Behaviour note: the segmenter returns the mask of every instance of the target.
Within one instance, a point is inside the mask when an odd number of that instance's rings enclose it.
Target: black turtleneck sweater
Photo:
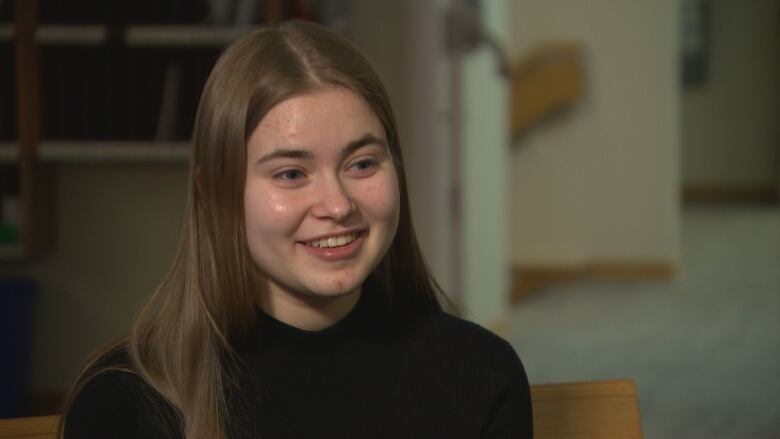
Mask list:
[[[405,317],[385,311],[376,294],[366,290],[354,309],[341,321],[321,331],[309,332],[287,325],[259,311],[256,327],[235,346],[243,361],[238,385],[227,392],[231,408],[230,438],[506,438],[519,439],[532,437],[531,405],[528,381],[520,360],[508,343],[481,327],[439,311]],[[135,375],[126,372],[110,371],[101,373],[86,383],[75,399],[67,418],[65,438],[159,438],[172,436],[159,428],[160,420],[175,419],[174,410]]]

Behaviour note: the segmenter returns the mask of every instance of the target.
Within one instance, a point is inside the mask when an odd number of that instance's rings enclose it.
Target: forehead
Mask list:
[[[386,138],[384,129],[379,119],[362,97],[344,87],[330,87],[294,96],[277,104],[264,116],[250,136],[247,147],[250,155],[278,148],[298,148],[307,149],[340,148],[350,142],[368,135],[372,135],[379,138]]]

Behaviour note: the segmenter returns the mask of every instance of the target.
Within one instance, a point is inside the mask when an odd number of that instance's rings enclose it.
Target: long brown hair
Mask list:
[[[178,251],[168,274],[136,318],[127,337],[97,352],[72,389],[64,413],[84,383],[101,371],[119,369],[135,373],[174,407],[178,416],[179,427],[187,439],[218,439],[227,437],[228,413],[225,390],[233,378],[237,358],[230,341],[246,332],[254,322],[260,275],[249,253],[245,234],[243,197],[246,174],[246,143],[253,130],[271,108],[290,97],[333,85],[345,87],[363,97],[384,126],[400,185],[400,215],[397,233],[387,253],[371,275],[385,293],[388,306],[400,309],[439,310],[438,287],[426,267],[413,230],[403,163],[395,118],[386,92],[379,78],[365,58],[346,40],[315,24],[293,21],[261,29],[237,40],[221,55],[210,75],[201,97],[193,133],[193,157],[188,199]],[[129,365],[106,365],[104,359],[117,351],[126,351]],[[60,427],[61,435],[66,421],[64,416]]]

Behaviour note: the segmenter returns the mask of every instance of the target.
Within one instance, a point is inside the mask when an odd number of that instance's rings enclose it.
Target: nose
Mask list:
[[[315,217],[331,219],[335,221],[341,221],[347,218],[354,210],[355,206],[351,197],[341,181],[337,177],[321,179],[317,184],[317,188],[312,213]]]

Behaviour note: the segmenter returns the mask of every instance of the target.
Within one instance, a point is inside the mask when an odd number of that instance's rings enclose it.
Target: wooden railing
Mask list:
[[[585,71],[583,49],[579,43],[569,42],[540,44],[513,66],[511,70],[512,107],[511,114],[512,138],[516,139],[543,120],[582,99],[585,93]]]

